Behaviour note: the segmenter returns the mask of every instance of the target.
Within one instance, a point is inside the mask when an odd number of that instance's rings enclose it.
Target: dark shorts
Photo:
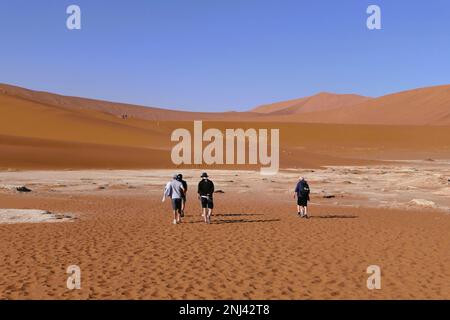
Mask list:
[[[201,204],[202,208],[206,208],[213,209],[214,207],[213,199],[209,198],[207,198],[201,197]]]
[[[298,197],[297,200],[297,205],[305,207],[307,206],[308,199],[305,197]]]
[[[186,202],[187,199],[186,196],[182,196],[182,201],[185,202]]]
[[[181,210],[182,201],[183,200],[179,198],[177,199],[172,199],[172,206],[173,210]]]

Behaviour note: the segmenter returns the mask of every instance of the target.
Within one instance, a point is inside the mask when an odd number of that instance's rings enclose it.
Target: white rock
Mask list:
[[[14,185],[6,185],[2,184],[1,186],[0,184],[0,189],[11,190],[11,191],[16,189],[18,187]]]
[[[43,210],[25,209],[0,209],[0,224],[30,223],[52,222],[61,221],[66,221],[70,220],[70,217],[51,213],[47,211]]]
[[[423,199],[414,199],[410,201],[411,204],[420,206],[431,207],[436,207],[436,204],[432,201],[427,200]]]

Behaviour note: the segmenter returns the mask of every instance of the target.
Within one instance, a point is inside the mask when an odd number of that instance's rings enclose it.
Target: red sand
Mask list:
[[[172,226],[168,203],[162,204],[159,196],[135,196],[131,193],[127,196],[113,196],[94,194],[90,196],[71,196],[69,202],[66,195],[41,196],[37,195],[17,196],[0,194],[1,206],[44,208],[54,211],[81,212],[75,222],[65,223],[0,225],[0,247],[3,257],[0,262],[0,299],[54,299],[323,299],[437,299],[450,297],[450,240],[447,232],[450,227],[450,216],[441,213],[311,206],[312,220],[302,220],[296,217],[295,209],[289,197],[250,196],[230,192],[216,197],[217,210],[213,218],[214,224],[207,226],[200,222],[198,203],[191,198],[184,224]],[[66,288],[66,268],[74,263],[82,269],[82,290],[70,291]],[[374,263],[382,269],[382,290],[371,291],[366,288],[366,268]]]

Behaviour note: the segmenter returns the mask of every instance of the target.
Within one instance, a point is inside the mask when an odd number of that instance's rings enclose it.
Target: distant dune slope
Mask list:
[[[114,145],[83,143],[23,137],[7,136],[0,135],[0,169],[82,169],[127,169],[136,168],[140,169],[149,168],[169,168],[172,166],[170,160],[170,151],[157,148],[131,147]]]
[[[170,159],[170,151],[175,143],[171,141],[171,132],[179,127],[193,130],[192,120],[205,120],[204,129],[217,128],[223,131],[228,128],[271,128],[280,130],[280,164],[282,168],[317,167],[327,165],[344,165],[374,163],[380,159],[450,158],[449,87],[430,88],[401,93],[376,99],[353,106],[347,106],[334,110],[298,113],[288,107],[284,110],[293,114],[220,113],[210,114],[183,112],[141,107],[40,93],[14,87],[0,86],[0,169],[61,168],[175,168]],[[130,117],[123,120],[119,115],[125,110]],[[351,124],[360,121],[377,125]],[[408,126],[411,124],[427,124],[427,126]],[[308,124],[302,122],[330,122]],[[238,166],[223,166],[230,169]],[[350,110],[349,117],[344,110]],[[332,124],[340,121],[344,124]],[[380,112],[386,116],[378,116]]]
[[[113,115],[119,117],[125,114],[131,117],[146,120],[166,120],[168,121],[179,120],[214,119],[233,120],[237,120],[245,118],[258,117],[258,115],[247,112],[224,112],[220,113],[206,112],[190,112],[173,110],[120,103],[76,97],[66,96],[50,93],[31,90],[5,84],[0,84],[0,96],[9,96],[24,100],[49,106],[63,108],[71,110],[92,110]]]
[[[94,111],[119,117],[124,114],[132,118],[142,120],[167,121],[217,120],[224,121],[253,121],[276,122],[304,122],[350,124],[410,125],[450,125],[450,85],[424,88],[406,91],[377,98],[371,98],[350,94],[343,94],[321,93],[314,96],[260,106],[248,112],[224,112],[218,113],[177,111],[151,107],[147,107],[74,97],[70,97],[25,89],[8,85],[0,84],[0,98],[14,98],[42,105],[74,111]]]
[[[260,106],[252,110],[252,112],[275,115],[288,115],[324,111],[347,107],[370,100],[371,98],[350,94],[339,94],[325,93],[326,92],[309,97],[286,101]]]
[[[129,146],[137,145],[142,146],[147,144],[152,145],[158,144],[160,134],[155,127],[140,128],[131,121],[127,121],[97,111],[80,109],[81,110],[72,110],[50,106],[9,96],[0,95],[0,109],[1,113],[0,122],[0,134],[6,135],[65,141],[120,145]]]
[[[288,117],[274,117],[273,121],[315,122],[322,123],[363,124],[398,125],[450,125],[450,85],[424,88],[397,93],[370,100],[353,106],[342,107],[338,109],[305,114],[291,115]]]

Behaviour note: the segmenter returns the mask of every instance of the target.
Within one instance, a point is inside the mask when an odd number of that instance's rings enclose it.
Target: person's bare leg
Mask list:
[[[301,213],[301,209],[300,205],[297,205],[297,211],[299,215]]]
[[[173,215],[174,217],[173,224],[176,224],[178,220],[177,219],[177,211],[175,210],[173,210]]]
[[[302,208],[304,208],[304,216],[308,218],[309,217],[307,211],[307,207],[306,206]]]
[[[202,216],[204,220],[205,223],[207,223],[207,210],[206,208],[202,208]]]
[[[177,210],[177,214],[176,212],[177,218],[177,222],[179,223],[183,222],[181,220],[181,215],[180,210]]]
[[[210,224],[211,223],[212,209],[208,209],[208,224]]]

